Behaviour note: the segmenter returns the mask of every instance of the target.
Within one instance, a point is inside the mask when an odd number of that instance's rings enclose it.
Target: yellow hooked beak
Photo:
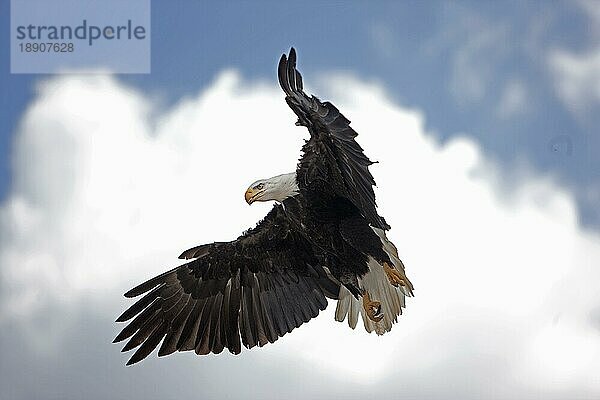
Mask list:
[[[248,188],[246,192],[245,193],[245,201],[250,205],[255,201],[257,197],[262,191],[258,190],[254,190],[253,188]]]

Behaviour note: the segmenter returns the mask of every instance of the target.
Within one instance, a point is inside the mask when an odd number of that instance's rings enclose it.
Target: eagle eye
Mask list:
[[[259,184],[254,187],[254,188],[258,190],[262,190],[264,187],[264,183],[259,183]]]

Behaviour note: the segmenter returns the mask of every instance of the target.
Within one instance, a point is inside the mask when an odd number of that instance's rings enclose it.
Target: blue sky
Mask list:
[[[536,171],[554,175],[577,196],[583,225],[598,226],[600,217],[594,193],[600,191],[600,158],[596,157],[600,144],[600,137],[597,133],[599,101],[597,96],[589,100],[582,111],[571,111],[557,92],[557,76],[550,65],[553,52],[562,51],[583,56],[600,46],[597,21],[584,3],[551,1],[545,2],[381,2],[374,5],[358,2],[233,2],[157,1],[152,1],[152,73],[148,75],[123,75],[120,79],[159,97],[167,107],[182,97],[196,92],[210,82],[221,69],[234,66],[249,78],[272,79],[278,55],[293,44],[306,62],[303,67],[306,75],[323,70],[346,70],[383,84],[401,105],[420,109],[426,112],[429,132],[442,142],[456,135],[469,135],[479,142],[488,156],[505,166],[508,181],[526,164]],[[0,79],[3,94],[0,112],[0,196],[4,197],[10,185],[10,159],[11,137],[41,75],[10,75],[5,61]],[[3,60],[8,60],[8,0],[1,4]],[[517,105],[501,107],[503,96],[514,99]],[[401,134],[390,127],[390,134]]]
[[[2,0],[0,4],[0,302],[0,397],[21,399],[191,398],[338,398],[393,397],[437,399],[524,398],[598,398],[600,358],[600,232],[600,134],[600,7],[598,1],[555,1],[249,2],[152,1],[152,73],[136,75],[9,75],[9,0]],[[250,181],[293,170],[306,130],[293,125],[295,118],[283,100],[275,75],[278,58],[294,45],[306,87],[337,105],[351,121],[368,156],[381,162],[372,166],[379,209],[393,228],[390,232],[416,290],[394,330],[380,338],[333,321],[333,301],[322,315],[271,345],[233,355],[200,357],[185,352],[160,359],[153,355],[134,367],[124,367],[127,357],[111,341],[121,327],[113,321],[129,302],[121,295],[137,283],[176,265],[180,251],[197,244],[232,239],[265,215],[271,204],[245,204],[243,194]]]

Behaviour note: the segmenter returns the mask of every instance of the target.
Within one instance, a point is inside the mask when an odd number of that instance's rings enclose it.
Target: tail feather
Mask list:
[[[358,317],[361,312],[362,308],[359,301],[357,300],[347,288],[342,285],[340,288],[339,297],[335,313],[335,320],[339,322],[343,322],[347,316],[348,320],[348,325],[354,330],[358,322]]]
[[[350,304],[350,308],[348,316],[348,320],[349,326],[353,329],[355,328],[358,322],[358,318],[359,314],[362,309],[357,301],[351,301]],[[354,300],[356,300],[354,296],[352,294],[351,297]]]
[[[343,286],[344,285],[340,286],[339,297],[336,308],[335,315],[335,320],[339,322],[343,322],[348,314],[350,310],[352,303],[351,297],[351,293]],[[350,319],[349,322],[350,325]]]
[[[343,322],[347,316],[349,325],[353,330],[357,324],[359,314],[361,315],[365,329],[370,333],[374,331],[379,335],[389,332],[405,306],[405,297],[412,296],[412,284],[406,279],[408,286],[401,286],[395,287],[390,284],[382,266],[370,257],[368,262],[369,272],[359,280],[361,287],[367,290],[372,300],[381,302],[383,318],[380,322],[374,322],[367,316],[360,299],[356,299],[342,284],[340,288],[339,297],[335,314],[336,321]],[[404,266],[398,256],[397,248],[386,238],[384,230],[373,228],[380,238],[384,249],[394,264],[394,267],[404,275]]]

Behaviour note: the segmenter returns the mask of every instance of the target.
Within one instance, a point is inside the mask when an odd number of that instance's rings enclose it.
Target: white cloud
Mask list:
[[[505,82],[501,82],[498,77],[506,75],[502,68],[509,58],[521,50],[524,44],[513,39],[514,29],[502,19],[492,20],[457,3],[448,3],[445,14],[450,23],[427,40],[422,47],[423,54],[428,57],[436,56],[449,66],[448,89],[457,104],[462,107],[472,107],[488,99],[499,106],[495,113],[501,118],[510,118],[526,112],[527,108],[519,108],[530,98],[523,81],[514,78]],[[382,37],[380,42],[385,43]]]
[[[596,34],[600,33],[600,29],[597,24],[600,20],[600,9],[597,4],[596,0],[580,0],[575,2],[582,12],[589,18],[592,23],[589,27],[592,34]]]
[[[600,108],[600,46],[600,9],[596,1],[580,0],[574,3],[585,16],[583,24],[586,28],[587,40],[591,45],[579,52],[575,52],[570,49],[560,48],[551,49],[547,55],[547,64],[554,79],[554,88],[558,97],[578,121],[590,126],[597,125],[597,112]]]
[[[141,366],[124,371],[115,359],[104,371],[114,395],[132,392],[130,379],[143,370],[169,380],[156,365],[185,365],[189,383],[174,390],[220,397],[231,391],[264,398],[268,386],[245,393],[245,386],[217,385],[223,372],[251,385],[248,368],[274,385],[281,391],[269,394],[299,399],[307,385],[305,377],[322,376],[322,380],[308,384],[309,394],[339,393],[338,381],[349,396],[404,394],[411,398],[458,398],[597,397],[600,392],[596,371],[600,370],[600,335],[594,321],[600,301],[596,285],[600,278],[600,238],[578,228],[573,198],[548,178],[524,174],[508,194],[501,191],[495,170],[472,141],[460,137],[441,147],[425,130],[423,114],[397,106],[380,86],[345,75],[328,74],[318,91],[322,98],[331,98],[351,120],[369,157],[382,162],[371,167],[378,183],[379,209],[393,227],[390,237],[397,244],[417,293],[391,334],[379,338],[334,322],[331,307],[320,317],[270,346],[235,357],[181,357],[145,361]],[[224,71],[208,89],[161,112],[142,94],[109,77],[59,77],[44,82],[24,116],[15,140],[14,189],[0,209],[0,262],[3,286],[0,322],[6,329],[12,324],[37,326],[39,312],[52,315],[44,330],[30,329],[27,334],[43,343],[48,331],[57,330],[76,337],[87,328],[63,323],[75,304],[100,318],[109,334],[117,329],[110,321],[126,303],[120,294],[138,282],[173,266],[180,251],[198,243],[231,239],[256,222],[271,207],[265,203],[248,207],[243,200],[244,188],[255,179],[293,170],[306,132],[293,125],[294,118],[276,85],[243,81],[236,72]],[[48,364],[77,357],[70,343],[56,341],[57,353],[44,358]],[[118,352],[117,346],[107,346],[100,354]],[[93,369],[96,358],[84,360]],[[207,365],[216,367],[199,373]]]
[[[437,53],[443,55],[450,67],[448,89],[459,106],[469,106],[479,103],[487,97],[496,96],[492,91],[496,86],[499,67],[514,50],[511,41],[511,32],[508,26],[500,21],[491,21],[479,14],[458,5],[452,4],[448,8],[458,14],[450,26],[440,31],[430,42],[425,45],[426,53]],[[461,43],[453,52],[446,54],[449,47],[454,46],[456,42]]]
[[[527,91],[525,83],[517,79],[512,79],[507,82],[501,94],[497,110],[497,114],[499,117],[504,119],[520,115],[528,111],[529,104],[527,98]]]
[[[555,88],[560,99],[569,110],[577,117],[583,117],[590,112],[599,108],[600,104],[600,49],[595,49],[581,54],[577,54],[564,50],[555,50],[550,53],[548,62],[555,79]]]
[[[450,84],[450,89],[452,94],[459,103],[475,103],[483,99],[493,78],[495,70],[494,64],[497,59],[498,55],[494,50],[502,40],[504,33],[504,29],[498,29],[482,28],[479,32],[471,34],[464,43],[457,51],[452,64],[452,72]]]
[[[370,26],[369,25],[368,33],[375,50],[383,57],[388,59],[392,58],[398,54],[400,50],[397,44],[397,39],[396,34],[390,26],[381,22],[377,22]]]

